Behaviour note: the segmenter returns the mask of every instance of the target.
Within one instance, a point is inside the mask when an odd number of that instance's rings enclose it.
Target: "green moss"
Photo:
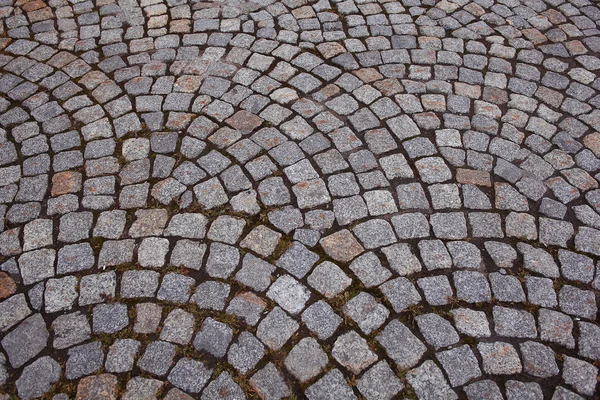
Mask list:
[[[97,236],[93,236],[89,241],[90,245],[91,246],[95,256],[98,256],[105,240],[107,240],[105,238]]]
[[[291,237],[283,236],[279,241],[273,253],[271,254],[267,260],[272,263],[275,263],[278,258],[292,245],[292,241]]]

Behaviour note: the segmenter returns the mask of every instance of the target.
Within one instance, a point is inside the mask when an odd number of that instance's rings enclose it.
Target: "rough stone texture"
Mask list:
[[[69,398],[180,399],[304,398],[315,399],[363,398],[480,399],[598,398],[593,372],[600,357],[597,294],[600,289],[600,21],[599,2],[586,0],[335,0],[189,1],[185,0],[5,1],[0,2],[0,342],[0,396]],[[52,359],[63,367],[57,379]]]
[[[135,377],[127,382],[126,390],[123,395],[123,399],[129,399],[149,397],[154,397],[159,391],[163,384],[162,382],[156,379],[152,379],[140,377]]]
[[[260,341],[255,336],[248,332],[242,332],[234,343],[232,343],[228,352],[227,361],[237,369],[242,374],[246,374],[249,370],[253,369],[263,356],[264,352],[264,347]]]
[[[76,400],[90,400],[94,399],[103,400],[107,400],[116,399],[117,377],[111,374],[101,374],[99,375],[86,377],[80,380],[77,390]]]
[[[427,359],[420,367],[410,370],[407,374],[407,381],[412,386],[419,397],[424,398],[434,398],[457,399],[458,397],[454,391],[450,388],[443,375],[441,370],[437,367],[433,361]]]
[[[285,310],[293,314],[296,314],[303,310],[306,302],[310,296],[309,291],[304,286],[289,275],[284,275],[277,279],[272,285],[267,293],[267,296],[276,302]]]
[[[305,393],[308,399],[314,400],[323,399],[333,399],[333,398],[354,400],[358,398],[353,393],[352,389],[345,380],[343,375],[339,370],[335,369],[326,374],[326,375],[308,388]]]
[[[20,398],[25,399],[31,399],[40,397],[48,392],[53,384],[59,380],[61,372],[61,365],[49,356],[45,356],[38,359],[26,367],[24,369],[21,375],[15,384]]]
[[[69,349],[68,353],[69,357],[66,364],[65,375],[68,379],[75,379],[83,376],[90,375],[100,370],[102,367],[104,359],[104,353],[100,342],[96,341],[87,344],[83,344]]]
[[[132,339],[117,339],[110,347],[108,351],[105,363],[105,369],[110,372],[119,373],[131,371],[134,365],[134,360],[141,346],[140,342]]]
[[[426,351],[425,345],[403,324],[393,319],[375,339],[385,348],[387,354],[400,368],[407,369],[416,365]]]
[[[559,374],[559,369],[555,361],[554,353],[551,348],[539,343],[528,341],[530,342],[521,343],[520,348],[523,361],[523,365],[524,369],[527,373],[537,377],[546,378]]]
[[[202,327],[194,339],[194,347],[200,351],[206,351],[217,357],[223,357],[232,338],[233,334],[231,328],[225,324],[214,320],[211,318],[207,318],[204,322]]]
[[[363,396],[369,400],[376,399],[390,399],[405,387],[389,366],[385,361],[380,361],[364,373],[357,383],[357,387]]]
[[[565,382],[575,388],[577,392],[583,395],[592,395],[595,391],[597,383],[598,368],[587,362],[573,357],[565,356],[564,358],[563,371],[562,375]]]
[[[332,352],[333,357],[341,364],[353,373],[357,375],[364,369],[376,361],[377,361],[377,355],[370,350],[366,341],[359,335],[355,332],[350,332],[343,335],[340,335],[334,344]]]
[[[482,358],[483,368],[484,372],[494,375],[512,374],[521,372],[522,366],[517,352],[514,347],[510,344],[502,342],[493,342],[489,343],[480,343],[477,347]]]
[[[34,314],[22,322],[2,339],[1,344],[8,356],[8,360],[13,368],[19,368],[41,352],[46,346],[49,336],[44,319],[40,314]]]
[[[376,301],[376,299],[371,295],[365,292],[361,292],[346,303],[344,307],[344,313],[357,323],[360,329],[366,334],[370,333],[381,326],[385,321],[389,314],[389,310],[384,306]]]
[[[476,358],[468,345],[465,345],[449,350],[436,353],[437,358],[448,375],[451,386],[454,387],[463,385],[472,379],[481,376],[481,372]]]
[[[241,399],[245,399],[244,391],[236,384],[228,372],[222,372],[216,379],[209,383],[202,393],[201,400],[220,399],[230,400]]]
[[[249,382],[262,398],[267,399],[280,399],[288,397],[291,393],[290,389],[276,367],[271,362],[255,374],[252,377]]]
[[[322,369],[328,364],[327,356],[326,354],[319,345],[317,341],[311,338],[304,338],[291,350],[285,360],[285,365],[289,372],[296,377],[299,381],[303,382],[308,380],[319,374]]]
[[[183,358],[178,361],[169,374],[168,379],[173,385],[189,393],[198,393],[205,386],[209,379],[212,371],[204,366],[204,364],[200,362],[186,358]]]
[[[294,319],[290,317],[279,307],[275,307],[261,322],[258,326],[256,335],[263,343],[273,350],[277,350],[281,348],[296,331],[299,327],[299,325]]]

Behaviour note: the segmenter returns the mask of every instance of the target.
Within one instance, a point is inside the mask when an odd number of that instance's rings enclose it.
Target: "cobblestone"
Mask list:
[[[0,8],[0,378],[0,397],[106,399],[115,398],[216,399],[225,398],[392,399],[483,399],[597,398],[598,340],[597,292],[600,288],[600,160],[599,5],[586,0],[535,0],[265,1],[105,0],[101,2],[5,1]]]

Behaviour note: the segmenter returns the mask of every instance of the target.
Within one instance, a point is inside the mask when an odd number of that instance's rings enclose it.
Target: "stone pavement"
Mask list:
[[[571,400],[596,398],[600,348],[597,297],[600,293],[600,10],[596,0],[203,0],[0,0],[0,399],[278,399],[340,400],[437,399]]]

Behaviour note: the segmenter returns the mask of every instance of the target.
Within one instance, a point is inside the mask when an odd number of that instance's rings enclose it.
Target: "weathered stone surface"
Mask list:
[[[346,230],[343,230],[321,239],[320,243],[324,250],[335,260],[343,262],[348,262],[363,252],[363,248],[354,237],[350,231]]]
[[[396,320],[392,320],[375,339],[385,348],[387,355],[401,368],[406,369],[413,367],[419,362],[426,350],[425,345],[403,324]]]
[[[597,293],[600,289],[600,71],[599,7],[590,0],[424,0],[380,1],[274,0],[187,2],[182,0],[108,1],[5,1],[0,2],[0,375],[1,397],[51,397],[55,400],[78,398],[169,399],[305,398],[312,400],[417,398],[422,399],[573,399],[598,397],[596,363],[600,360]],[[56,379],[55,361],[63,368]]]
[[[303,382],[308,380],[319,374],[322,369],[328,364],[328,360],[326,354],[319,345],[317,341],[311,338],[304,338],[291,350],[285,360],[285,365],[289,372],[296,377],[299,381]]]
[[[198,393],[205,386],[209,379],[212,371],[204,366],[204,364],[200,362],[186,358],[183,358],[178,361],[169,374],[168,379],[172,384],[185,391],[191,393]]]
[[[106,400],[112,400],[117,398],[116,394],[117,384],[117,377],[110,374],[100,374],[102,375],[91,376],[81,379],[77,388],[77,393],[76,400],[89,400],[93,399]]]
[[[333,357],[341,364],[354,374],[359,374],[362,370],[366,368],[377,360],[377,355],[370,350],[366,340],[355,332],[350,332],[343,335],[339,336],[334,345],[332,352]]]
[[[16,382],[17,390],[20,398],[25,399],[31,399],[41,397],[49,391],[53,384],[59,380],[61,372],[61,368],[60,364],[48,356],[44,356],[35,361],[31,364],[24,368],[22,374]]]
[[[436,398],[457,399],[458,397],[454,391],[450,388],[443,375],[441,370],[437,367],[433,361],[429,360],[424,362],[421,366],[415,369],[411,370],[407,373],[407,380],[409,383],[415,390],[418,396],[425,398]]]
[[[13,330],[4,337],[1,342],[2,346],[6,352],[10,363],[15,368],[19,368],[41,352],[46,347],[49,335],[44,319],[40,314],[34,314],[22,322]]]

